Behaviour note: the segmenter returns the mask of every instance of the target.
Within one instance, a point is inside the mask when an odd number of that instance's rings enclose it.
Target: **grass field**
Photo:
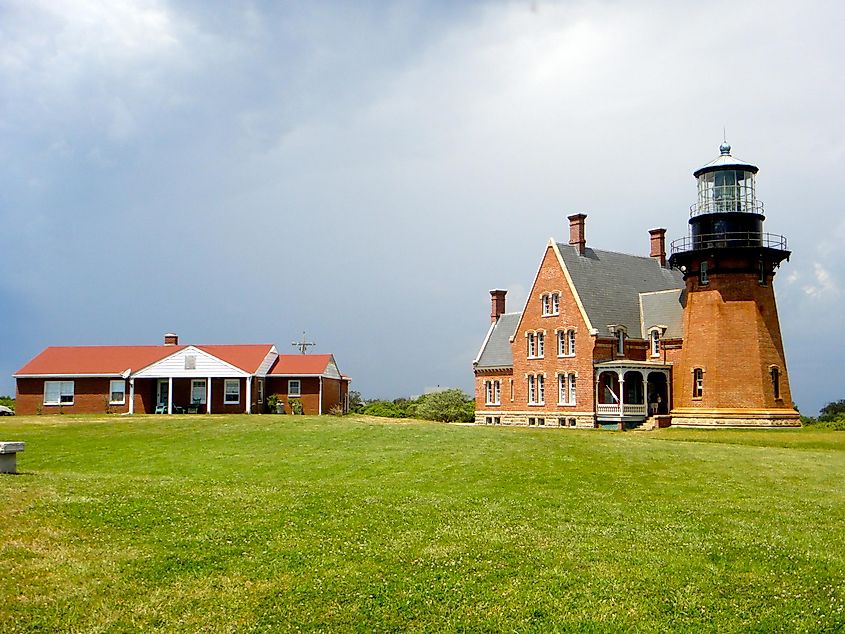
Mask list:
[[[17,476],[0,476],[0,631],[124,632],[129,631],[534,631],[845,632],[845,433],[805,431],[705,431],[613,432],[495,428],[356,419],[263,416],[88,418],[66,416],[7,419],[0,422],[0,440],[26,440]]]

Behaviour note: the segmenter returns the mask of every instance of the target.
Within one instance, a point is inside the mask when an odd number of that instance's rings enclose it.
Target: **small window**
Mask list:
[[[569,374],[568,380],[569,386],[569,405],[576,405],[576,376],[573,372],[573,374]]]
[[[535,334],[532,332],[527,332],[527,344],[528,348],[527,352],[528,358],[536,358],[536,343]]]
[[[485,418],[485,424],[489,425],[493,424],[493,420],[491,416],[490,418],[489,416]]]
[[[566,419],[561,417],[557,419],[558,425],[560,427],[565,427],[566,425]]]
[[[110,383],[110,389],[109,404],[114,405],[120,405],[125,404],[126,400],[125,380],[112,380]]]
[[[567,356],[575,356],[576,352],[575,343],[575,330],[569,330],[567,333]]]
[[[545,426],[545,418],[541,417],[537,419],[538,424],[541,426]]]
[[[184,358],[184,370],[196,370],[196,355],[186,355]]]
[[[500,381],[496,380],[498,381],[494,381],[494,386],[493,384],[494,389],[493,393],[494,399],[494,404],[501,404],[501,386]]]
[[[537,392],[538,404],[544,404],[544,375],[537,375],[536,380],[537,378]]]
[[[493,417],[493,424],[496,425],[500,425],[501,423],[501,417],[495,416],[497,417]]]
[[[535,420],[537,420],[533,417],[529,417],[528,420],[528,425],[531,426],[535,425]]]
[[[560,309],[560,299],[558,293],[552,293],[551,298],[552,302],[551,311],[553,315],[559,315]]]
[[[651,357],[658,357],[660,354],[660,335],[659,331],[655,329],[651,331],[650,341],[651,347]]]
[[[708,264],[707,260],[700,263],[699,276],[699,283],[702,285],[709,285]]]
[[[225,379],[224,384],[224,404],[238,404],[240,401],[240,379]]]
[[[695,368],[693,371],[693,398],[701,398],[703,394],[703,369],[699,368]]]
[[[298,379],[289,379],[288,382],[288,396],[293,397],[301,397],[301,381]]]
[[[191,405],[197,405],[206,404],[206,396],[207,392],[206,387],[206,380],[202,379],[194,379],[191,383]]]
[[[617,347],[616,351],[618,356],[624,356],[625,352],[624,342],[625,340],[625,332],[621,329],[616,330]]]
[[[509,379],[510,387],[510,401],[514,401],[514,396],[515,398],[514,391],[514,384],[513,379]]]
[[[44,399],[43,403],[46,405],[72,405],[74,401],[74,381],[44,381]]]
[[[537,358],[544,358],[544,333],[537,333],[536,337],[537,343]]]
[[[551,314],[551,298],[548,294],[541,295],[541,307],[543,316],[547,316]]]
[[[765,262],[761,260],[759,263],[759,276],[758,281],[761,286],[765,286],[767,283],[767,273],[766,266]]]
[[[264,379],[257,379],[258,403],[264,403]]]
[[[558,377],[559,404],[566,404],[568,395],[568,391],[566,379],[566,376],[562,374],[559,374]]]
[[[778,367],[772,367],[770,370],[771,379],[774,397],[777,401],[781,398],[780,391],[780,375]]]
[[[577,423],[577,422],[576,418],[570,418],[569,421],[569,426],[572,427],[576,427]]]
[[[528,404],[536,404],[536,387],[535,378],[532,374],[527,377],[528,391]]]

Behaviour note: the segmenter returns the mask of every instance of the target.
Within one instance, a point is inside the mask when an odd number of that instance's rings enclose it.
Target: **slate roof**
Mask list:
[[[573,245],[557,243],[559,251],[592,325],[603,336],[609,335],[608,325],[620,325],[625,327],[630,336],[635,336],[641,332],[640,293],[683,288],[683,274],[679,271],[663,267],[652,257],[637,256],[587,248],[584,255],[579,255]]]
[[[642,337],[646,338],[650,327],[660,325],[668,328],[662,336],[666,338],[683,338],[683,304],[685,300],[685,294],[683,290],[674,289],[669,291],[662,291],[651,293],[640,293],[640,300],[642,319]]]
[[[492,328],[479,354],[476,367],[480,369],[505,368],[513,366],[513,360],[510,339],[513,337],[521,317],[521,313],[503,313]]]

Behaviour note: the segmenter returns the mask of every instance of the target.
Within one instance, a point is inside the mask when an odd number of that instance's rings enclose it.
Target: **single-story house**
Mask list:
[[[278,394],[286,412],[291,412],[290,399],[299,397],[305,414],[323,414],[338,406],[347,411],[350,378],[341,374],[332,354],[296,354],[280,355],[273,344],[219,345],[180,345],[176,334],[166,334],[163,345],[133,346],[68,346],[48,347],[16,372],[16,409],[18,414],[85,413],[263,413],[269,395]]]

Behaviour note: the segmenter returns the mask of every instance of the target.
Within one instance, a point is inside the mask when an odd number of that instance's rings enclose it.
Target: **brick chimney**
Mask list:
[[[174,346],[178,345],[178,335],[171,333],[166,333],[164,336],[164,345],[169,346]]]
[[[495,323],[501,314],[505,313],[506,305],[506,290],[490,290],[491,300],[491,322]]]
[[[584,255],[586,247],[585,228],[585,224],[586,214],[575,214],[568,217],[570,229],[570,237],[569,244],[575,246],[579,254],[580,255]]]
[[[661,267],[666,267],[665,237],[666,229],[664,228],[657,228],[649,231],[650,237],[650,256],[657,259],[659,262]]]

